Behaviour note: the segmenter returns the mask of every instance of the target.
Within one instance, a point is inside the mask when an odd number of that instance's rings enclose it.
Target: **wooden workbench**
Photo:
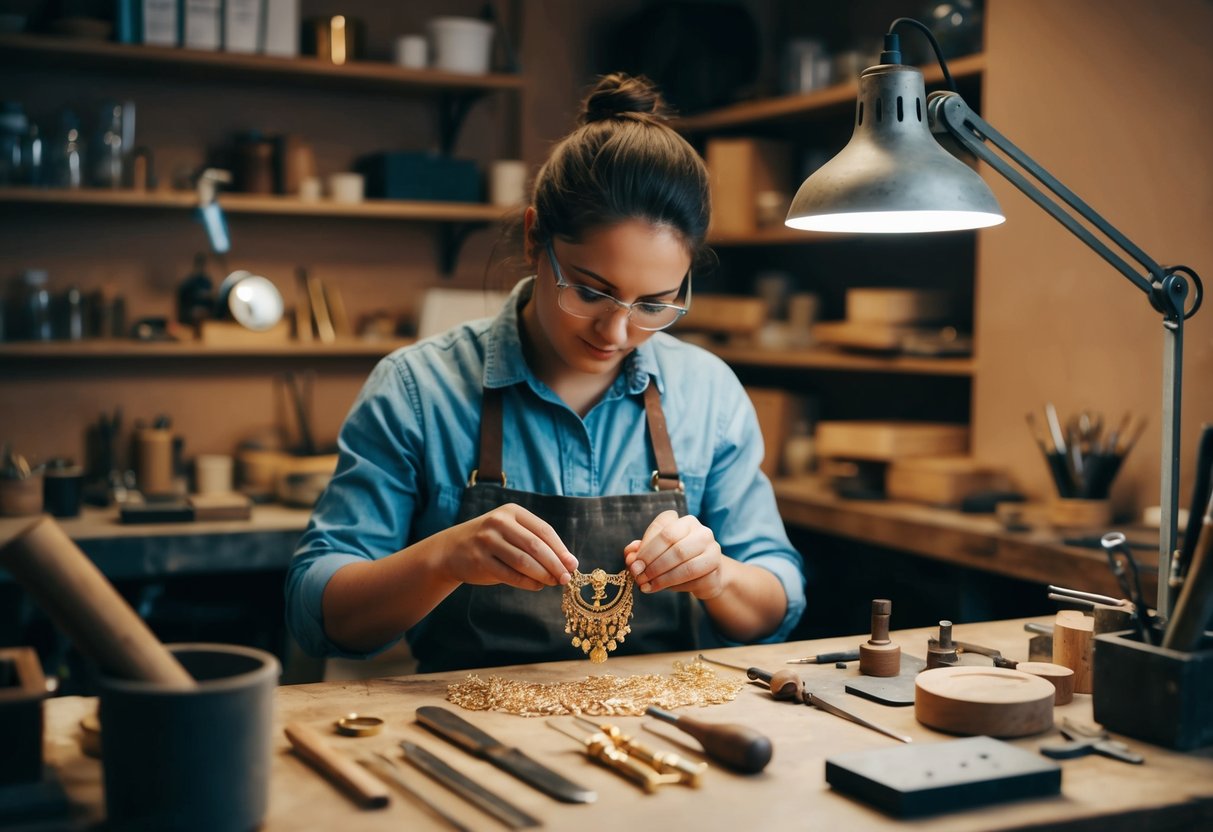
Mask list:
[[[780,514],[788,526],[880,546],[966,567],[1042,584],[1055,584],[1118,597],[1123,596],[1102,550],[1065,545],[1059,532],[1043,524],[1024,531],[1009,532],[991,515],[971,514],[907,502],[854,500],[838,497],[820,477],[777,480],[774,484]],[[1157,542],[1152,549],[1138,546],[1133,549],[1140,564],[1144,595],[1149,600],[1157,595]]]
[[[445,828],[403,794],[393,791],[392,804],[383,810],[359,810],[289,751],[281,726],[299,720],[327,733],[335,719],[351,711],[381,716],[388,724],[379,736],[355,739],[329,734],[332,745],[352,755],[378,750],[399,758],[397,742],[409,738],[513,801],[554,830],[716,830],[752,828],[854,830],[930,829],[934,832],[1025,829],[1098,829],[1102,832],[1209,828],[1213,821],[1213,749],[1183,755],[1129,739],[1129,745],[1146,756],[1145,766],[1132,766],[1096,755],[1063,761],[1062,796],[1023,801],[909,821],[899,821],[833,791],[824,781],[824,759],[844,752],[891,747],[893,740],[815,709],[771,700],[765,691],[748,685],[732,703],[682,712],[705,720],[743,722],[768,734],[775,742],[774,760],[759,776],[738,776],[713,765],[700,790],[667,785],[651,796],[582,758],[574,742],[538,720],[491,712],[460,712],[479,727],[598,792],[599,800],[591,805],[563,805],[527,787],[497,769],[458,750],[414,723],[414,711],[420,705],[443,705],[447,684],[467,678],[463,672],[361,681],[279,687],[276,696],[275,748],[267,829],[416,830]],[[101,763],[79,754],[76,723],[95,706],[92,699],[64,698],[47,701],[47,760],[61,776],[82,824],[101,818]],[[674,659],[691,659],[691,654],[611,658],[604,668],[574,661],[486,671],[526,681],[571,680],[602,671],[619,675],[669,671]],[[821,651],[855,647],[861,636],[714,651],[710,655],[736,663],[776,669],[787,659]],[[954,637],[995,647],[1013,658],[1026,658],[1027,638],[1021,620],[957,626]],[[916,723],[912,708],[890,708],[845,694],[844,701],[855,710],[926,743],[949,739]],[[405,778],[475,830],[500,828],[493,822],[403,763]],[[628,731],[669,750],[686,737],[671,726],[638,718],[617,718]],[[835,685],[856,672],[854,664],[846,671],[826,666],[797,666],[816,687]],[[894,634],[906,653],[923,655],[928,630],[911,630]],[[1056,713],[1090,722],[1090,696],[1079,695]],[[1030,751],[1059,736],[1054,732],[1014,742]],[[650,723],[661,737],[640,727]]]

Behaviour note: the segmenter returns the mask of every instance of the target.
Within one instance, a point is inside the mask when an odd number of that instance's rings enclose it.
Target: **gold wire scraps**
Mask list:
[[[614,651],[630,631],[629,621],[633,607],[633,578],[626,569],[616,574],[608,574],[599,567],[587,575],[575,570],[569,582],[565,587],[562,602],[562,610],[566,620],[565,632],[573,635],[572,645],[583,649],[593,663],[605,663],[609,651]],[[614,597],[604,603],[607,585],[620,587]],[[588,585],[593,591],[588,603],[582,594],[582,588]]]
[[[649,705],[665,709],[720,704],[734,699],[746,682],[722,679],[710,668],[696,660],[691,662],[675,661],[671,675],[649,674],[619,677],[608,674],[573,681],[541,683],[512,680],[498,676],[482,677],[472,673],[464,681],[448,685],[447,700],[467,710],[482,711],[491,710],[529,717],[581,714],[589,716],[642,716]]]

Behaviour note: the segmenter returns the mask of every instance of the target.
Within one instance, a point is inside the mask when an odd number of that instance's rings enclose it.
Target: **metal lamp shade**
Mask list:
[[[860,76],[855,130],[848,146],[801,184],[784,223],[802,231],[900,233],[972,229],[997,225],[1005,219],[990,189],[977,173],[945,151],[934,139],[927,124],[927,101],[922,73],[914,68],[897,64],[883,64],[866,69]]]

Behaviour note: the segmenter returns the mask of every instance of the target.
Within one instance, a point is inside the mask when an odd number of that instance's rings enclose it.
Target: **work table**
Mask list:
[[[269,814],[264,830],[329,829],[385,830],[446,828],[404,794],[394,790],[389,808],[361,811],[290,751],[282,727],[300,721],[324,733],[331,746],[353,756],[379,750],[399,760],[398,742],[408,738],[540,818],[548,829],[602,830],[755,828],[875,830],[918,828],[941,832],[1024,829],[1099,829],[1103,832],[1206,828],[1213,823],[1213,748],[1184,755],[1130,739],[1128,745],[1146,756],[1145,765],[1133,766],[1095,755],[1062,761],[1062,795],[901,821],[833,791],[824,781],[824,759],[841,753],[896,746],[896,741],[816,709],[772,700],[765,690],[748,684],[731,703],[703,708],[679,709],[678,714],[710,721],[744,723],[771,736],[775,758],[760,775],[742,776],[712,765],[700,790],[665,785],[651,796],[585,759],[575,742],[536,719],[493,712],[467,712],[445,701],[447,685],[467,678],[467,671],[357,681],[289,686],[277,688]],[[448,706],[485,731],[599,793],[591,805],[560,804],[443,741],[414,722],[414,711],[421,705]],[[67,697],[46,701],[47,761],[60,776],[82,824],[102,818],[101,765],[78,751],[78,721],[96,707],[93,699]],[[867,635],[715,650],[708,655],[736,664],[774,669],[794,666],[812,686],[827,691],[858,672],[853,662],[845,672],[830,665],[784,665],[786,659],[857,646]],[[692,660],[693,653],[611,657],[604,666],[578,661],[490,669],[480,673],[528,681],[577,680],[591,674],[669,673],[675,660]],[[1013,658],[1026,659],[1028,637],[1021,620],[956,626],[954,637],[994,648]],[[917,744],[950,739],[915,722],[913,707],[892,708],[839,692],[835,698],[861,715],[910,735]],[[486,817],[402,762],[403,777],[473,829],[498,828]],[[679,742],[695,743],[671,725],[635,717],[610,719],[654,746],[700,758]],[[332,733],[333,720],[353,711],[386,719],[382,734],[349,739]],[[904,653],[923,657],[930,630],[922,629],[894,633]],[[1056,709],[1056,714],[1091,723],[1091,697],[1077,694],[1071,704]],[[1012,742],[1029,751],[1060,737],[1055,731]],[[579,730],[572,717],[556,717],[566,726]],[[742,678],[736,671],[716,667],[718,674]]]

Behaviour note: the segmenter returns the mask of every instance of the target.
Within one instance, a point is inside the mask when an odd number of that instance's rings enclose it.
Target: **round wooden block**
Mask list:
[[[986,735],[994,737],[1021,737],[1043,732],[1053,727],[1054,686],[1041,678],[1011,669],[971,666],[931,668],[919,674],[916,679],[915,714],[918,721],[931,728],[962,735]]]
[[[892,677],[900,674],[900,645],[892,644],[876,645],[869,643],[862,643],[859,650],[860,654],[859,669],[862,675],[881,677]]]
[[[1054,705],[1064,705],[1072,701],[1074,692],[1074,681],[1075,675],[1072,669],[1064,666],[1047,662],[1019,662],[1016,667],[1018,671],[1042,678],[1051,683],[1055,689]]]
[[[1092,693],[1093,686],[1093,641],[1094,619],[1080,614],[1076,615],[1059,613],[1054,623],[1053,650],[1053,662],[1074,670],[1074,692],[1084,694]]]

